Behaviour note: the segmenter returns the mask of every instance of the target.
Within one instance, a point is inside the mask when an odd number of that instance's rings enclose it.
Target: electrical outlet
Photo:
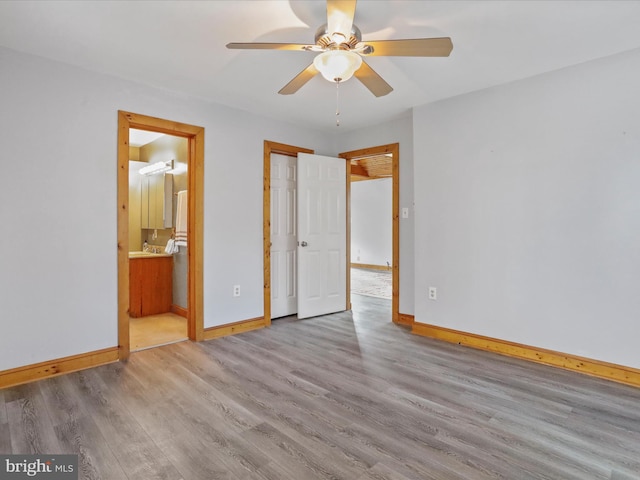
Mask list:
[[[240,285],[234,285],[233,290],[233,296],[235,297],[239,297],[240,295]]]
[[[436,287],[429,287],[428,296],[429,299],[432,300],[437,300],[437,291]]]

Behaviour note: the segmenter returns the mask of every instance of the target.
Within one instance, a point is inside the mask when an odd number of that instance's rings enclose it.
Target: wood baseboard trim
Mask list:
[[[411,327],[415,324],[415,319],[414,315],[399,313],[398,316],[396,323],[400,325],[411,326]]]
[[[640,370],[634,368],[549,350],[511,342],[503,340],[421,323],[414,323],[412,333],[457,344],[518,358],[577,372],[633,386],[640,387]]]
[[[261,328],[265,328],[266,324],[264,317],[258,317],[260,318],[251,319],[224,325],[217,326],[206,328],[204,331],[204,340],[208,340],[236,334],[242,333]]]
[[[360,264],[362,263],[352,263],[349,265],[353,268],[357,268],[370,269],[376,270],[391,271],[392,267],[385,265],[362,264]]]
[[[67,357],[25,366],[3,371],[0,371],[0,388],[5,388],[35,381],[102,365],[115,362],[119,360],[119,352],[117,347],[113,347],[105,349]]]
[[[188,310],[177,305],[173,304],[171,306],[171,312],[184,318],[188,318]]]

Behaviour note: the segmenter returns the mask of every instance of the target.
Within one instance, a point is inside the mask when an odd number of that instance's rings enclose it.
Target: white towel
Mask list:
[[[169,239],[165,248],[165,253],[170,254],[176,253],[179,251],[179,247],[175,246],[175,242],[173,239]]]
[[[187,246],[187,225],[188,205],[187,190],[179,191],[178,193],[176,220],[176,227],[175,244],[176,248],[179,246]]]

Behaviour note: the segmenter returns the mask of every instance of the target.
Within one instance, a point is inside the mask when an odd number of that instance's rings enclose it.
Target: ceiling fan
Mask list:
[[[354,76],[361,82],[377,97],[386,95],[394,89],[362,59],[363,57],[374,56],[448,57],[453,47],[450,37],[391,40],[361,41],[361,31],[353,22],[357,0],[327,0],[327,23],[318,28],[315,37],[315,44],[255,43],[228,43],[227,49],[265,49],[319,52],[313,62],[281,89],[278,93],[286,95],[295,93],[312,78],[320,72],[327,80],[338,84]]]

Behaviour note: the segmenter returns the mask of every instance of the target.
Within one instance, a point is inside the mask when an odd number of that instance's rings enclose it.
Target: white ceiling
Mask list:
[[[313,52],[228,50],[224,46],[230,42],[262,42],[313,43],[316,28],[326,22],[325,2],[321,0],[183,1],[18,1],[0,0],[0,45],[90,69],[181,92],[262,115],[335,132],[335,86],[318,76],[293,95],[284,97],[276,92],[313,60]],[[450,36],[454,46],[450,58],[369,57],[367,61],[395,89],[391,94],[377,99],[355,78],[340,86],[341,131],[359,128],[398,116],[412,107],[531,76],[640,47],[640,1],[563,1],[559,0],[465,1],[405,1],[359,0],[354,21],[368,40]]]
[[[152,142],[161,137],[165,134],[149,131],[141,130],[130,128],[129,131],[129,145],[132,147],[140,147]]]

